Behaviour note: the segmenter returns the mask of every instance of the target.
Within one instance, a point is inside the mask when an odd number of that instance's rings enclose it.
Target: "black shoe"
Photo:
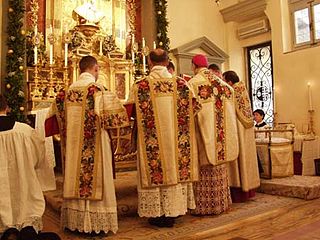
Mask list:
[[[0,239],[1,240],[15,240],[19,239],[19,234],[20,234],[19,230],[18,230],[15,228],[10,228],[6,230],[5,230],[2,235]]]
[[[149,224],[162,228],[165,227],[173,227],[175,222],[174,218],[161,216],[162,217],[150,218],[148,220]]]
[[[38,239],[41,240],[61,240],[61,239],[58,234],[51,232],[42,232],[38,234]]]
[[[19,240],[36,240],[38,239],[38,235],[34,228],[32,226],[29,226],[22,228],[20,232],[20,236]]]

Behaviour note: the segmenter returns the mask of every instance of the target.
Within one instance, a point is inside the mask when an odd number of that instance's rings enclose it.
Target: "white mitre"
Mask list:
[[[82,5],[77,7],[74,11],[77,14],[81,17],[87,20],[87,23],[93,23],[95,24],[101,21],[105,16],[102,12],[98,10],[94,4],[92,3],[87,2]]]

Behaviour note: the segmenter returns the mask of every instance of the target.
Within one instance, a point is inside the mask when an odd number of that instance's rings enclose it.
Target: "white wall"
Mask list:
[[[227,47],[225,36],[226,32],[226,28],[221,15],[219,12],[220,9],[213,0],[170,0],[168,3],[168,11],[167,15],[169,23],[168,32],[168,36],[171,42],[170,45],[171,49],[175,48],[198,38],[205,36],[225,52]]]
[[[320,46],[308,48],[307,49],[284,53],[284,46],[285,44],[282,38],[281,18],[280,5],[280,0],[269,0],[268,3],[266,13],[268,16],[271,24],[272,32],[273,62],[274,60],[274,75],[276,90],[276,94],[279,116],[279,121],[291,121],[295,123],[298,129],[302,130],[302,125],[308,123],[308,92],[307,85],[310,81],[312,91],[313,103],[315,112],[314,116],[316,133],[320,135],[320,94],[317,93],[320,91],[320,69],[319,65],[320,59]]]

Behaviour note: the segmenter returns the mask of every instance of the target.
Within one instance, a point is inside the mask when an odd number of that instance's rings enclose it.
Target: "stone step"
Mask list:
[[[116,178],[114,182],[115,184],[116,197],[117,201],[118,215],[121,216],[132,216],[137,214],[137,208],[138,200],[136,187],[137,183],[136,171],[130,171],[128,172],[119,172],[116,174]],[[62,196],[63,179],[62,175],[57,175],[56,178],[57,189],[53,191],[49,191],[44,194],[47,205],[55,211],[60,212],[61,207],[63,199]]]
[[[308,200],[320,198],[320,176],[303,176],[295,175],[291,177],[280,178],[266,179],[261,179],[261,183],[260,185],[259,192],[268,194],[284,196],[289,197],[294,197],[303,199]]]

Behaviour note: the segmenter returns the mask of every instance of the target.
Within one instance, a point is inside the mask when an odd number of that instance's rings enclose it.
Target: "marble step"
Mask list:
[[[261,179],[261,183],[260,185],[259,192],[269,194],[290,197],[294,197],[303,199],[308,200],[320,198],[320,176],[305,176],[295,175],[291,177],[280,178],[266,179]]]
[[[137,192],[136,188],[137,184],[136,175],[136,171],[130,171],[128,172],[120,172],[116,174],[116,178],[114,182],[115,184],[116,197],[117,201],[118,215],[121,216],[133,216],[137,214]],[[63,179],[61,175],[56,175],[56,181],[57,189],[53,191],[49,191],[44,194],[45,196],[47,206],[58,212],[60,212],[61,207],[63,199],[62,200],[62,195]]]

